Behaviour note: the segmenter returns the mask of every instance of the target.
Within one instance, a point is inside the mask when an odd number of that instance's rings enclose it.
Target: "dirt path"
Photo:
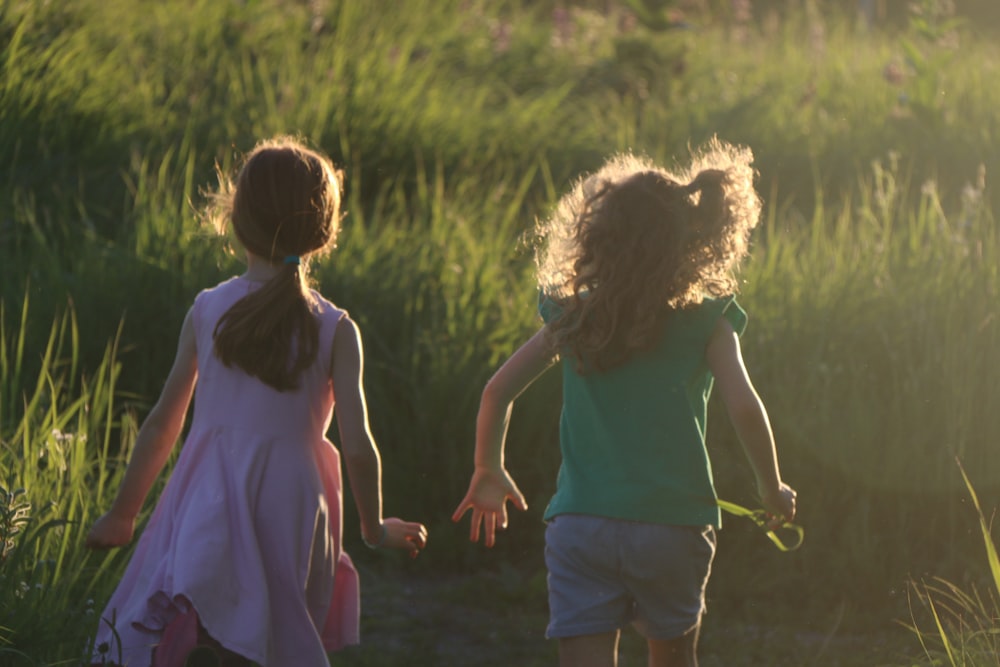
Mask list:
[[[557,664],[556,644],[543,638],[547,615],[543,574],[527,579],[514,571],[449,576],[378,575],[362,568],[362,646],[337,656],[334,667],[396,666],[421,667],[551,667]],[[725,611],[714,607],[706,617],[699,654],[701,667],[887,667],[914,663],[920,646],[900,628],[887,628],[866,634],[839,632],[835,627],[825,632],[760,625],[767,611],[763,610],[751,622],[726,616]],[[622,634],[620,667],[644,666],[644,642],[633,631]]]

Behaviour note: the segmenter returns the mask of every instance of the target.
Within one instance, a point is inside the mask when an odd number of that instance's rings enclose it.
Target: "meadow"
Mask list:
[[[82,548],[87,527],[110,503],[137,428],[167,375],[183,316],[197,291],[241,270],[241,262],[198,222],[205,190],[261,137],[290,133],[329,153],[347,174],[347,212],[337,250],[311,272],[318,287],[357,319],[367,348],[366,385],[374,431],[383,455],[386,512],[426,522],[431,545],[416,561],[363,549],[352,506],[345,508],[345,541],[363,573],[363,646],[332,658],[335,665],[554,665],[555,646],[543,639],[546,611],[541,516],[558,469],[558,377],[549,372],[520,399],[513,413],[507,463],[531,505],[488,552],[449,519],[468,482],[479,391],[498,364],[538,326],[531,245],[534,225],[575,178],[615,151],[632,150],[671,165],[712,135],[753,148],[765,209],[742,278],[740,300],[751,316],[742,344],[748,366],[772,419],[785,478],[799,491],[802,549],[782,554],[748,521],[726,517],[711,581],[701,654],[703,665],[997,665],[999,573],[987,528],[1000,500],[1000,244],[994,175],[1000,172],[1000,16],[990,1],[875,3],[871,18],[855,14],[855,3],[797,0],[758,2],[686,1],[274,0],[158,2],[0,0],[0,666],[79,665],[103,604],[127,561],[127,549],[95,554]],[[712,406],[708,438],[719,496],[753,507],[752,475],[719,404]],[[622,665],[642,664],[639,639],[625,635]]]

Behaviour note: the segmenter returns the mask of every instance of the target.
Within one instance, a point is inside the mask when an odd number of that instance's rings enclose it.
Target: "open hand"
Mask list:
[[[506,504],[509,499],[516,508],[523,511],[527,509],[527,504],[521,492],[506,470],[495,470],[483,467],[477,467],[473,475],[466,495],[453,514],[452,520],[458,522],[468,510],[472,509],[472,519],[470,527],[470,541],[478,542],[481,527],[485,527],[485,545],[491,548],[495,543],[495,536],[497,529],[507,529],[508,518]]]
[[[92,549],[105,549],[122,546],[129,543],[133,539],[135,522],[134,518],[128,519],[120,517],[109,512],[97,519],[89,531],[85,541],[85,547]]]

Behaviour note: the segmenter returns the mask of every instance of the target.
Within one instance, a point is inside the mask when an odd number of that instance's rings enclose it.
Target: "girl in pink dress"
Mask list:
[[[306,260],[332,247],[339,229],[341,177],[327,158],[289,138],[260,143],[248,156],[234,183],[224,179],[209,213],[221,232],[230,224],[247,255],[247,272],[198,294],[183,323],[175,360],[159,399],[141,427],[120,490],[110,509],[91,527],[86,544],[93,549],[129,544],[142,504],[181,433],[189,403],[194,396],[193,420],[178,460],[121,581],[103,613],[94,648],[95,662],[133,667],[184,665],[193,652],[208,655],[209,664],[314,667],[329,665],[327,652],[358,642],[359,592],[357,573],[341,542],[342,492],[340,453],[326,437],[335,405],[342,452],[359,514],[363,540],[368,546],[404,549],[415,557],[427,542],[424,525],[382,516],[380,455],[370,432],[362,382],[363,354],[358,328],[348,315],[306,285]]]

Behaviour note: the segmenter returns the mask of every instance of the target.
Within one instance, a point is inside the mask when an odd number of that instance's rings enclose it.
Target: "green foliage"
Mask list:
[[[911,73],[904,95],[901,100],[906,110],[913,115],[926,134],[930,136],[940,132],[953,110],[944,100],[949,88],[948,73],[956,52],[960,47],[960,30],[965,22],[952,15],[953,10],[947,3],[940,0],[924,0],[912,6],[907,34],[899,40]]]
[[[16,544],[14,539],[24,528],[30,518],[31,504],[24,499],[26,489],[20,488],[9,491],[0,485],[0,562],[5,561]]]
[[[495,368],[537,325],[530,245],[532,226],[580,172],[596,167],[604,154],[630,148],[668,163],[713,134],[754,148],[766,208],[740,297],[752,319],[743,343],[748,365],[773,418],[786,477],[801,492],[801,520],[809,535],[799,552],[780,555],[734,521],[727,522],[710,590],[711,606],[738,615],[752,644],[756,600],[767,599],[768,617],[826,638],[822,648],[796,650],[803,665],[837,642],[832,632],[862,632],[907,611],[902,592],[911,573],[934,572],[945,582],[965,574],[976,539],[963,529],[964,486],[950,462],[958,455],[975,481],[987,515],[999,496],[994,409],[1000,402],[1000,279],[996,219],[1000,194],[986,179],[1000,170],[998,47],[948,15],[910,14],[897,33],[863,29],[828,3],[756,3],[750,17],[728,2],[701,3],[721,13],[678,13],[684,2],[486,2],[482,0],[145,3],[76,1],[0,3],[0,482],[8,494],[0,591],[1,654],[34,664],[76,657],[128,554],[86,555],[81,546],[85,525],[108,504],[138,416],[160,391],[185,312],[198,290],[241,269],[199,225],[202,191],[260,137],[291,132],[333,155],[347,173],[347,213],[339,248],[313,275],[320,289],[359,320],[367,353],[366,382],[374,429],[384,456],[386,511],[428,522],[432,547],[412,565],[362,551],[350,507],[347,511],[346,545],[360,560],[435,572],[488,567],[538,605],[535,575],[541,567],[541,516],[557,470],[558,377],[546,375],[520,399],[514,411],[508,461],[531,505],[491,553],[471,546],[448,518],[468,479],[478,392]],[[750,505],[750,476],[722,409],[713,407],[709,431],[716,479],[722,496]]]
[[[994,306],[1000,294],[996,271],[998,241],[993,216],[981,207],[946,209],[932,184],[925,184],[916,203],[911,198],[914,188],[892,158],[874,164],[853,193],[816,209],[813,219],[793,224],[772,209],[744,275],[743,302],[752,317],[743,341],[748,367],[773,419],[785,476],[802,494],[799,518],[809,537],[788,562],[761,553],[758,572],[745,567],[746,552],[760,549],[757,537],[728,521],[712,583],[718,591],[740,591],[738,599],[795,597],[795,591],[810,590],[809,601],[799,601],[817,619],[840,603],[849,606],[843,625],[856,631],[873,621],[866,610],[881,608],[887,617],[902,612],[907,579],[916,572],[958,578],[966,572],[975,541],[964,525],[963,484],[951,461],[960,456],[991,504],[996,504],[1000,471],[992,446],[996,436],[995,406],[1000,397],[997,375],[981,370],[996,363],[1000,332]],[[731,436],[722,405],[710,411],[709,433],[718,488],[722,497],[752,502],[751,477]]]
[[[72,311],[53,322],[33,387],[28,383],[15,387],[3,383],[4,410],[0,416],[0,470],[7,480],[0,494],[0,535],[4,544],[0,567],[0,637],[7,646],[0,648],[4,661],[20,655],[26,665],[81,656],[96,625],[100,601],[120,572],[121,554],[93,555],[82,548],[86,528],[119,480],[118,449],[126,449],[134,433],[130,416],[117,405],[121,398],[115,386],[119,375],[115,343],[110,343],[100,364],[84,376],[77,375],[77,326]],[[17,376],[25,361],[22,350],[28,312],[27,299],[20,324],[0,319],[0,369],[4,380]]]
[[[917,638],[930,665],[973,666],[1000,665],[1000,602],[1000,562],[988,522],[974,487],[960,461],[959,468],[978,518],[989,567],[989,588],[984,594],[977,585],[962,586],[941,577],[935,577],[930,581],[911,581],[911,623],[904,624]],[[930,624],[931,630],[923,629]]]
[[[418,497],[424,520],[434,522],[438,513],[463,493],[471,463],[466,451],[471,432],[470,417],[478,408],[479,390],[510,348],[510,342],[527,336],[534,325],[534,291],[522,257],[504,257],[495,250],[510,247],[518,234],[519,206],[540,165],[502,179],[494,195],[498,206],[487,225],[481,219],[482,201],[466,182],[450,183],[440,169],[419,175],[412,196],[403,184],[388,185],[368,207],[356,195],[347,203],[351,212],[334,258],[315,272],[322,290],[348,309],[359,324],[366,344],[366,390],[372,408],[373,430],[386,455],[386,488],[391,490],[388,511],[403,513]],[[413,206],[414,215],[403,226],[393,219],[393,204]]]

